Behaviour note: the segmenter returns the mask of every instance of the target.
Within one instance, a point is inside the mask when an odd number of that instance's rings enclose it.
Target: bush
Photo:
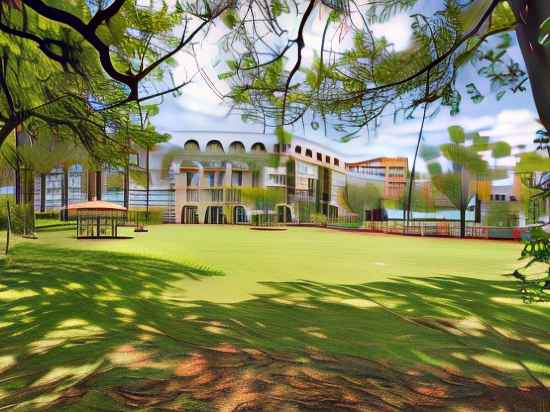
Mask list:
[[[148,215],[146,209],[130,209],[128,212],[128,221],[133,223],[148,224],[163,224],[164,218],[163,219],[165,209],[158,207],[149,208]]]
[[[49,220],[56,220],[60,218],[60,213],[59,209],[54,211],[44,212],[39,212],[35,213],[35,218],[38,220],[46,219]]]
[[[24,234],[33,233],[35,229],[34,224],[33,208],[31,204],[20,205],[16,205],[10,202],[11,232],[18,234]],[[5,230],[8,228],[8,217],[7,202],[2,202],[0,205],[0,229]]]
[[[317,224],[325,226],[327,223],[327,216],[323,214],[317,213],[310,215],[310,219],[311,223]]]
[[[514,271],[512,275],[521,282],[520,291],[525,303],[540,302],[545,302],[550,300],[550,234],[545,232],[540,228],[536,228],[532,230],[530,241],[526,242],[520,259],[528,261],[525,266],[525,270],[534,264],[539,264],[546,268],[542,273],[533,274],[531,273],[523,273],[518,270]]]

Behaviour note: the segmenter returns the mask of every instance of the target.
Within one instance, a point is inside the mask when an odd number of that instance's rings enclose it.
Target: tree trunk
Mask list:
[[[64,166],[63,169],[63,173],[62,196],[62,209],[63,211],[62,214],[64,222],[69,220],[68,212],[69,200],[69,172],[68,168]]]
[[[476,193],[475,202],[475,222],[477,223],[481,223],[481,212],[482,202],[478,195]]]
[[[19,156],[19,133],[20,132],[16,131],[15,148],[16,156],[15,163],[16,161],[15,168],[15,197],[16,205],[22,204],[22,196],[21,179],[22,181],[21,172],[21,166]]]
[[[150,185],[150,153],[149,146],[147,146],[146,155],[146,171],[147,175],[146,176],[146,222],[148,225],[149,219],[149,207]]]
[[[123,182],[124,188],[123,186],[124,194],[124,207],[129,210],[129,187],[130,183],[129,174],[129,166],[130,165],[126,164],[124,172],[124,184]]]
[[[102,200],[102,172],[103,171],[99,170],[95,172],[95,192],[96,200]]]
[[[546,0],[508,0],[515,14],[518,21],[516,28],[516,32],[519,44],[526,66],[536,107],[541,121],[546,129],[550,131],[550,47],[543,47],[538,42],[539,32],[539,28],[546,18],[550,17],[550,1]]]
[[[96,173],[91,170],[87,170],[87,193],[88,201],[93,201],[95,197],[95,174]]]
[[[46,208],[46,174],[41,174],[40,177],[40,212],[45,212]]]
[[[461,207],[460,214],[460,236],[461,238],[465,238],[466,232],[465,234],[466,222],[466,209],[465,207]]]

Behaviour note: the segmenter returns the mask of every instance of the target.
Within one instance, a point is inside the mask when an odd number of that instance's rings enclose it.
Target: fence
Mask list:
[[[460,222],[450,221],[414,221],[407,223],[391,220],[393,221],[367,221],[363,223],[362,229],[369,232],[406,235],[433,237],[460,237]],[[530,229],[518,227],[493,227],[478,225],[480,224],[467,223],[465,230],[465,237],[469,238],[486,239],[507,239],[524,240],[529,238]]]

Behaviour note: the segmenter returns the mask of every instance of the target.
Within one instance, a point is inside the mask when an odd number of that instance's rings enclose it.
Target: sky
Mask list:
[[[500,102],[489,92],[489,86],[479,79],[475,67],[469,66],[459,75],[458,84],[463,96],[460,114],[451,118],[446,108],[442,108],[438,115],[428,120],[425,127],[424,142],[428,144],[439,144],[447,141],[447,128],[452,125],[461,125],[469,132],[477,131],[493,140],[504,140],[512,145],[531,144],[538,129],[537,116],[530,90],[517,94],[507,93]],[[228,105],[213,93],[201,77],[195,75],[191,84],[182,89],[182,95],[176,98],[170,96],[165,98],[158,116],[153,118],[153,122],[161,132],[187,131],[191,130],[261,132],[261,125],[243,123],[238,115],[228,113]],[[354,159],[362,159],[380,156],[407,156],[412,162],[420,124],[420,119],[394,122],[389,112],[383,119],[380,127],[374,131],[361,130],[357,138],[347,143],[339,143],[336,134],[325,137],[318,131],[300,126],[294,130],[294,134],[322,143]],[[220,72],[219,61],[224,59],[219,47],[219,40],[225,31],[224,23],[218,22],[197,48],[197,61],[184,53],[177,56],[178,64],[174,74],[176,82],[191,77],[199,65],[222,93],[228,91],[228,86],[215,75]],[[385,37],[399,50],[406,48],[411,38],[410,17],[412,11],[395,16],[385,23],[373,26],[374,36]],[[307,44],[320,44],[321,20],[323,16],[322,11],[311,19],[305,33]],[[486,96],[481,104],[473,104],[465,94],[465,86],[474,80]],[[510,52],[515,60],[522,63],[521,53],[515,43]],[[514,166],[516,160],[515,156],[499,160],[498,165]],[[306,50],[304,56],[305,66],[313,57],[313,50]],[[425,168],[421,161],[418,169],[422,172]]]

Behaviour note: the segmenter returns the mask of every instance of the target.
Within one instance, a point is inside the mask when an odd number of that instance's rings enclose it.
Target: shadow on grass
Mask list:
[[[413,410],[412,405],[450,406],[466,401],[491,410],[512,405],[522,394],[505,390],[497,397],[495,387],[537,387],[536,401],[548,393],[543,387],[550,384],[549,306],[521,304],[513,282],[481,280],[463,277],[394,278],[390,281],[353,285],[327,284],[309,281],[265,283],[274,293],[232,304],[185,300],[185,291],[173,286],[184,277],[197,282],[205,277],[223,275],[216,271],[140,256],[94,251],[79,251],[26,244],[14,248],[12,257],[0,264],[0,407],[30,409],[55,405],[54,410],[96,409],[121,410],[152,406],[207,411],[208,405],[246,407],[254,410],[296,408],[307,410],[362,409],[365,405],[383,410]]]

